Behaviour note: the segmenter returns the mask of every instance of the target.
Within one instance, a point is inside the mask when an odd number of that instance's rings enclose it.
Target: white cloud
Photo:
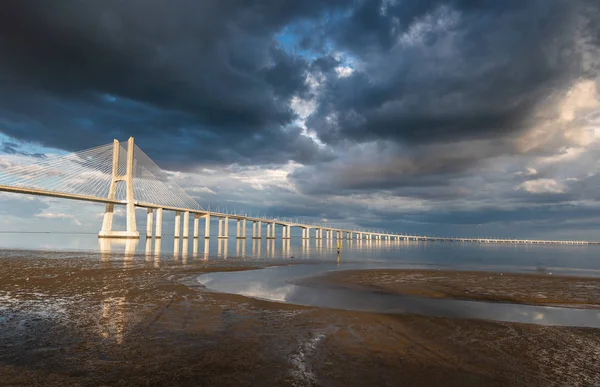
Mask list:
[[[194,187],[190,189],[191,192],[202,193],[216,194],[216,192],[211,189],[207,187]]]
[[[352,67],[348,66],[339,66],[335,68],[336,74],[337,72],[338,77],[342,78],[350,76],[353,72],[354,70]]]
[[[565,185],[553,179],[544,178],[546,179],[539,179],[527,181],[520,184],[515,189],[520,190],[534,194],[551,193],[564,193],[566,189]]]
[[[74,219],[73,215],[64,213],[44,212],[35,215],[35,216],[40,218],[57,219]]]
[[[292,99],[290,104],[295,113],[304,121],[309,115],[313,113],[316,108],[316,102],[314,99],[308,100],[302,99],[296,96],[295,95]]]

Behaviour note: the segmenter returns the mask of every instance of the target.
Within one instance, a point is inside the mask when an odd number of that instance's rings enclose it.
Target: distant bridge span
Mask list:
[[[247,239],[247,222],[252,222],[252,239],[262,239],[263,224],[266,225],[266,239],[276,239],[275,227],[280,226],[282,230],[281,239],[291,239],[291,227],[302,228],[302,239],[355,239],[360,242],[403,241],[482,243],[588,245],[600,242],[569,240],[504,239],[498,238],[457,238],[424,236],[336,228],[328,226],[249,216],[242,214],[231,214],[205,210],[176,184],[142,151],[135,144],[132,137],[124,146],[116,140],[110,144],[75,153],[42,160],[29,165],[12,165],[0,171],[0,191],[100,203],[106,204],[99,238],[139,238],[135,216],[135,207],[147,208],[146,237],[162,238],[162,211],[175,211],[174,237],[189,238],[190,216],[193,217],[193,238],[199,238],[199,219],[204,218],[204,237],[209,239],[211,217],[218,218],[218,238],[229,238],[229,222],[235,219],[237,227],[236,239]],[[113,231],[114,205],[124,205],[126,209],[126,231]],[[183,226],[180,220],[183,213]]]

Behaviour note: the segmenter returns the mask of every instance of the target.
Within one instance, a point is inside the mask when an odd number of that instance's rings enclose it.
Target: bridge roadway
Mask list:
[[[243,239],[247,238],[246,222],[253,222],[252,239],[262,239],[262,223],[267,225],[267,239],[275,239],[275,225],[282,227],[282,239],[291,239],[291,227],[302,228],[302,239],[310,239],[312,229],[315,239],[351,239],[372,241],[391,240],[402,241],[455,242],[489,244],[531,244],[574,245],[598,245],[600,242],[594,241],[566,240],[505,239],[497,238],[468,238],[421,236],[415,235],[388,233],[335,228],[321,225],[306,224],[275,219],[270,219],[237,214],[229,214],[215,211],[197,210],[168,206],[161,206],[149,203],[134,201],[135,207],[148,209],[146,237],[162,238],[162,211],[172,211],[176,213],[176,220],[174,233],[175,237],[189,238],[189,223],[190,213],[193,217],[193,238],[199,238],[199,218],[205,218],[205,239],[210,236],[210,220],[212,216],[219,220],[218,238],[229,238],[229,220],[235,220],[237,224],[236,238]],[[83,195],[78,195],[35,189],[0,185],[0,191],[23,194],[60,198],[106,204],[127,205],[127,200],[114,200]],[[181,225],[181,216],[183,212],[183,229]],[[156,220],[153,218],[156,211]],[[155,222],[155,230],[152,228]]]

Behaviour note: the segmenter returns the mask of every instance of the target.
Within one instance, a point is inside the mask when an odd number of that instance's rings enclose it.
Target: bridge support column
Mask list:
[[[236,222],[236,239],[240,239],[241,237],[241,219],[237,219]]]
[[[245,219],[243,220],[242,235],[242,239],[246,239],[247,235],[247,219]]]
[[[257,226],[257,235],[258,239],[262,239],[262,222],[260,221],[258,221]]]
[[[156,217],[155,238],[161,238],[162,236],[162,217],[163,209],[158,207]]]
[[[209,213],[204,216],[205,220],[205,239],[209,239],[210,237],[210,222],[211,218]]]
[[[119,156],[120,146],[119,142],[115,139],[113,144],[112,171],[111,183],[109,188],[108,199],[114,200],[116,195],[117,187],[117,183],[123,181],[126,186],[126,231],[113,231],[114,204],[107,204],[105,210],[102,227],[98,236],[101,238],[139,238],[139,233],[136,226],[134,193],[133,190],[133,170],[134,140],[131,136],[128,141],[126,172],[124,176],[118,176],[119,162]]]
[[[193,227],[194,227],[193,233],[193,237],[194,239],[198,239],[199,235],[199,219],[200,215],[198,214],[194,214],[194,223]]]
[[[218,225],[218,238],[223,238],[223,218],[219,218]]]
[[[229,217],[225,217],[224,220],[224,237],[227,238],[229,237]]]
[[[179,238],[180,237],[181,221],[181,213],[178,211],[176,211],[175,216],[174,235],[175,238]]]
[[[291,239],[291,226],[287,225],[283,225],[282,228],[282,239]]]
[[[152,208],[148,208],[147,213],[146,232],[146,237],[148,238],[152,238],[153,228],[153,210]]]
[[[189,211],[185,211],[184,213],[183,222],[183,238],[188,238],[189,236],[189,219],[190,215]]]
[[[268,223],[267,228],[267,239],[275,239],[275,223]]]

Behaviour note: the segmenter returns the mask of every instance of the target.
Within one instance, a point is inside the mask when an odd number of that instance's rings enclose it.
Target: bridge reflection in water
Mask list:
[[[499,244],[463,244],[440,242],[431,242],[374,240],[370,241],[342,240],[340,244],[339,263],[362,262],[390,262],[408,265],[431,265],[435,268],[508,271],[541,272],[564,273],[576,275],[600,275],[600,262],[597,258],[600,247],[595,245],[570,246]],[[131,266],[133,261],[140,263],[151,262],[156,266],[173,264],[182,265],[204,261],[235,263],[242,261],[270,264],[312,262],[334,262],[338,260],[337,242],[329,241],[292,239],[288,240],[245,240],[210,238],[186,241],[179,237],[148,238],[144,241],[117,239],[98,240],[89,234],[86,238],[100,248],[103,257],[107,259],[123,260],[123,266]]]

